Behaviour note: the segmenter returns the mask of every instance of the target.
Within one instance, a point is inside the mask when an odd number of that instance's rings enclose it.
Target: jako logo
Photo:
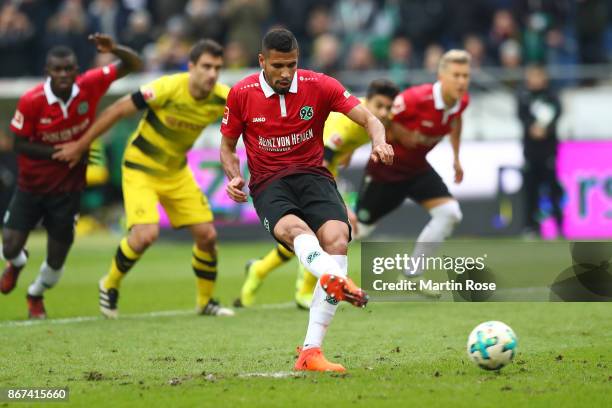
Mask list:
[[[266,118],[264,117],[256,117],[252,119],[252,122],[255,123],[262,123],[266,121]]]
[[[307,258],[307,263],[310,264],[319,256],[320,256],[320,252],[316,251],[314,251],[308,255]]]

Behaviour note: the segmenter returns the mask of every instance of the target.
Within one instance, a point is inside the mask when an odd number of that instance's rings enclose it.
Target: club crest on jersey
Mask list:
[[[87,101],[84,101],[79,104],[77,109],[78,113],[82,115],[87,113],[89,109],[89,105]]]
[[[300,116],[300,119],[305,120],[311,120],[314,114],[313,108],[310,106],[306,105],[301,108],[299,112]]]

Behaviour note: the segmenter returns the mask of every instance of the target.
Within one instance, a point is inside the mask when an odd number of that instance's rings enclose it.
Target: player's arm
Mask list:
[[[115,123],[124,118],[131,116],[141,109],[147,106],[141,93],[138,90],[136,93],[122,97],[104,110],[98,118],[80,139],[57,146],[52,158],[63,161],[68,162],[70,167],[74,167],[79,162],[82,155],[88,151],[92,142],[111,128]]]
[[[54,150],[54,146],[36,141],[32,141],[36,132],[36,125],[40,119],[40,115],[36,106],[30,97],[22,96],[18,102],[14,115],[10,123],[10,130],[12,135],[13,149],[16,153],[27,156],[34,159],[51,160]]]
[[[415,132],[407,128],[401,124],[397,122],[392,122],[390,126],[389,135],[389,140],[394,141],[400,144],[409,149],[412,148],[417,147],[418,145]]]
[[[44,159],[51,160],[55,151],[54,146],[42,143],[33,142],[24,137],[18,136],[20,135],[13,134],[13,149],[17,154],[21,154],[35,159]]]
[[[365,128],[372,142],[372,148],[371,159],[375,162],[381,161],[385,164],[389,165],[393,163],[393,158],[394,154],[392,146],[386,143],[385,136],[385,129],[382,123],[369,111],[363,105],[357,105],[345,115],[358,124]]]
[[[460,161],[459,155],[461,138],[462,128],[462,117],[458,116],[454,121],[451,130],[450,135],[450,139],[452,147],[454,159],[454,163],[453,165],[455,173],[454,181],[458,184],[462,182],[463,178],[463,170]]]
[[[139,56],[135,51],[128,47],[115,43],[111,37],[106,34],[96,33],[89,36],[89,39],[95,43],[98,52],[103,53],[112,53],[120,59],[115,63],[117,70],[117,79],[121,78],[130,73],[141,70],[143,66],[143,62]]]
[[[240,161],[236,152],[236,147],[238,142],[238,138],[234,138],[223,136],[222,138],[220,150],[220,160],[224,171],[228,179],[230,180],[226,188],[227,193],[231,199],[238,203],[247,201],[247,195],[242,189],[246,185],[240,170]]]

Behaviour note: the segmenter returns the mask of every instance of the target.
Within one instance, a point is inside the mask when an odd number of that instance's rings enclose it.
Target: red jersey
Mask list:
[[[323,132],[324,124],[330,112],[335,111],[346,114],[361,102],[353,96],[336,80],[323,74],[299,69],[295,74],[288,92],[284,95],[276,94],[266,81],[263,72],[248,76],[233,86],[229,93],[220,132],[226,137],[237,138],[242,134],[247,154],[248,165],[251,177],[249,185],[252,195],[256,195],[268,182],[291,174],[302,173],[321,174],[333,179],[331,174],[323,165]]]
[[[89,70],[78,77],[73,85],[70,98],[66,103],[54,95],[51,89],[50,78],[25,93],[18,102],[17,109],[11,122],[10,129],[19,137],[27,138],[29,141],[51,145],[59,144],[79,139],[94,121],[98,103],[117,75],[116,65],[112,64],[104,67]],[[23,155],[18,155],[19,176],[17,185],[21,190],[36,193],[52,193],[78,191],[84,189],[86,164],[80,163],[70,170],[67,163],[54,160],[36,159]]]
[[[443,100],[440,82],[430,83],[409,88],[398,95],[394,101],[392,110],[393,116],[393,121],[414,132],[416,138],[417,146],[410,148],[405,147],[397,142],[391,142],[395,153],[393,165],[388,166],[370,161],[367,166],[367,172],[375,181],[390,182],[396,182],[411,178],[427,169],[429,165],[426,159],[426,154],[439,143],[443,137],[450,133],[454,121],[459,118],[468,105],[470,96],[466,93],[453,107],[447,109]]]

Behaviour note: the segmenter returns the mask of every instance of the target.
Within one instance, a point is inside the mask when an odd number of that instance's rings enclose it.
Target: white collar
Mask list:
[[[268,98],[275,94],[275,92],[265,79],[263,69],[259,76],[259,80],[260,86],[263,91],[266,98]],[[297,75],[297,71],[296,71],[292,80],[289,90],[289,92],[296,94],[298,86]]]
[[[438,110],[446,110],[448,111],[448,114],[452,114],[457,112],[460,108],[461,102],[459,99],[452,108],[447,109],[442,95],[441,83],[438,81],[434,83],[432,90],[435,108]]]
[[[80,89],[76,83],[73,83],[72,88],[71,95],[69,99],[66,103],[61,99],[56,96],[53,92],[51,88],[51,79],[52,78],[48,77],[43,87],[46,98],[49,105],[51,105],[55,103],[59,103],[65,118],[68,116],[67,111],[70,104],[79,93]]]

